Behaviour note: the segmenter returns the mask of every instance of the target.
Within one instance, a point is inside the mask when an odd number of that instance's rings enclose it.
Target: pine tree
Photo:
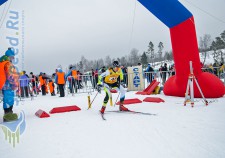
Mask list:
[[[204,58],[203,64],[204,64],[206,59],[207,54],[208,50],[209,52],[210,46],[211,41],[212,43],[211,36],[212,35],[206,34],[202,37],[200,37],[199,48],[201,53],[202,51],[202,54]]]
[[[148,63],[147,58],[146,52],[143,52],[142,56],[141,57],[141,62],[144,68],[145,67],[146,67]]]
[[[220,50],[225,48],[225,43],[222,39],[221,37],[216,37],[216,42],[215,40],[216,44],[217,50],[219,50],[217,56],[217,60],[220,61],[218,60],[223,61],[223,52]]]
[[[225,42],[220,38],[222,37],[216,37],[216,42],[215,40],[217,49],[223,49],[225,45]]]
[[[111,57],[109,55],[105,57],[105,66],[107,67],[111,66],[112,62]]]
[[[81,71],[83,71],[83,64],[81,60],[78,65],[79,65],[80,72]]]
[[[217,42],[213,41],[210,47],[211,50],[213,50],[213,58],[215,59],[217,55],[217,51],[216,53],[217,49],[216,43]]]
[[[225,42],[225,30],[219,35],[221,35],[221,39]]]
[[[172,51],[168,52],[169,51],[166,51],[164,57],[165,60],[173,60],[173,56]]]
[[[81,61],[83,65],[82,68],[84,72],[88,71],[90,69],[88,64],[88,60],[83,56],[81,56]]]
[[[120,64],[126,67],[128,62],[126,59],[126,57],[121,57],[120,60]]]
[[[164,47],[162,42],[159,42],[158,47],[159,50],[158,51],[160,61],[162,58],[162,51]]]
[[[150,58],[152,63],[154,63],[154,57],[155,59],[154,50],[154,44],[150,41],[148,46],[148,50],[147,53],[150,54]]]

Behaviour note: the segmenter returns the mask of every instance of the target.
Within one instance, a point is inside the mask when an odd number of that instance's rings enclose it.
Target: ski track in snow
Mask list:
[[[221,158],[225,157],[225,153],[224,149],[225,143],[225,106],[224,104],[225,98],[220,98],[206,106],[200,101],[196,102],[193,109],[188,103],[187,106],[183,106],[184,98],[165,96],[161,94],[156,96],[165,100],[165,103],[148,103],[144,102],[140,104],[126,105],[131,110],[157,114],[156,116],[150,115],[130,114],[106,112],[105,115],[106,121],[103,121],[99,113],[104,96],[104,94],[99,94],[93,103],[91,109],[87,110],[87,94],[74,95],[63,98],[47,96],[43,97],[42,96],[34,97],[34,100],[26,99],[19,106],[15,106],[14,111],[18,113],[21,109],[25,111],[27,126],[25,132],[20,138],[20,142],[14,149],[5,139],[2,131],[0,128],[0,152],[1,158],[21,157],[48,157],[59,158],[63,157],[68,158],[72,157],[87,158],[110,158],[121,157],[138,158],[136,157],[147,158],[151,157],[158,158],[215,158]],[[48,112],[54,107],[63,106],[76,105],[80,107],[81,111],[56,114],[52,114],[50,118],[40,119],[34,115],[37,110],[41,109]],[[127,92],[125,98],[138,98],[141,100],[148,96],[136,95],[133,92]],[[118,106],[114,107],[107,105],[106,110],[118,110]],[[113,103],[114,103],[118,94],[113,94]],[[95,94],[91,94],[92,100]],[[0,117],[4,113],[0,111]]]

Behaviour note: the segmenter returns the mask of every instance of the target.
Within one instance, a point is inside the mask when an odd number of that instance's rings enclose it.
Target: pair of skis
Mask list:
[[[142,112],[130,110],[126,111],[122,111],[116,110],[118,111],[105,111],[107,112],[120,113],[134,114],[147,115],[151,116],[155,116],[158,114],[148,113]],[[105,116],[103,116],[105,115],[100,112],[100,114],[103,120],[106,120]]]

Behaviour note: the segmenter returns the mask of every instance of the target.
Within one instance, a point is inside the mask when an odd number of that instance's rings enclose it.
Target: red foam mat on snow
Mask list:
[[[41,118],[51,117],[50,116],[47,112],[46,112],[40,109],[34,114],[38,117]]]
[[[125,99],[123,104],[125,105],[126,104],[131,104],[142,103],[142,101],[137,98],[133,98],[135,99]],[[117,102],[116,105],[120,105],[120,102]]]
[[[80,108],[75,105],[71,106],[69,106],[59,107],[53,108],[50,112],[50,114],[59,113],[68,112],[72,111],[76,111],[81,110]]]
[[[157,102],[155,103],[166,102],[162,99],[157,97],[147,97],[142,101],[147,102]]]

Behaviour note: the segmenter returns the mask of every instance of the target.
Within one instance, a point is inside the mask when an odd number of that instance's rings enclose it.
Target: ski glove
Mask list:
[[[121,81],[120,85],[125,88],[126,86],[126,84],[125,83]]]
[[[101,93],[101,89],[102,85],[100,83],[99,85],[98,83],[97,88],[98,93]]]

